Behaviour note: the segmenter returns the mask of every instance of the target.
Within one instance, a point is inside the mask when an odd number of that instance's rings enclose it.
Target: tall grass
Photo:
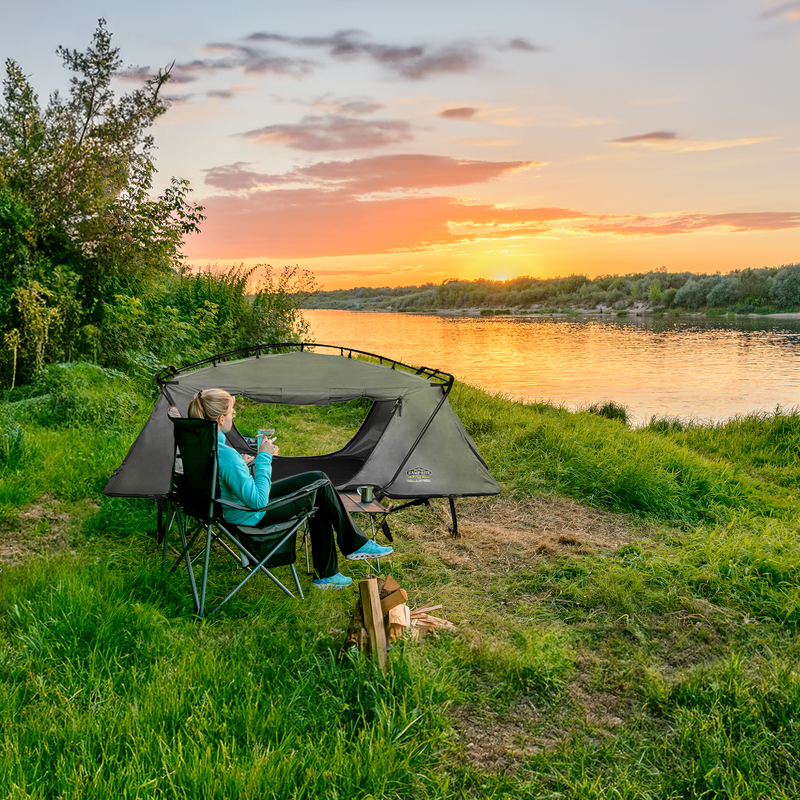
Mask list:
[[[511,402],[501,397],[489,397],[475,388],[459,385],[452,394],[453,404],[498,477],[521,495],[550,490],[619,511],[648,514],[672,521],[689,523],[725,518],[742,508],[760,512],[786,506],[782,498],[765,498],[758,484],[738,468],[734,459],[713,459],[652,428],[633,431],[617,419],[608,419],[590,412],[573,413],[548,405]]]

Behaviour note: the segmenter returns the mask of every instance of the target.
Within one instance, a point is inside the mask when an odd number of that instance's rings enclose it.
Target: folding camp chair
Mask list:
[[[223,500],[220,496],[218,477],[218,427],[215,421],[171,417],[175,439],[175,469],[172,490],[167,498],[171,511],[164,538],[163,571],[167,564],[169,532],[173,522],[179,531],[181,551],[171,570],[176,571],[183,561],[188,575],[196,611],[199,617],[204,617],[211,550],[215,543],[247,570],[247,574],[210,613],[214,613],[227,602],[258,572],[263,572],[290,597],[295,596],[269,569],[289,565],[301,599],[303,594],[294,565],[296,558],[296,533],[306,520],[315,513],[314,498],[316,492],[326,481],[318,480],[289,495],[276,499],[261,509],[253,509]],[[223,519],[223,507],[244,510],[265,512],[261,527],[235,525]],[[195,573],[195,564],[202,561],[199,593]]]

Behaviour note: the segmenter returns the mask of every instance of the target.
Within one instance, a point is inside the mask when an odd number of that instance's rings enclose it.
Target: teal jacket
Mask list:
[[[263,451],[256,454],[252,474],[239,453],[227,444],[225,434],[220,431],[218,435],[218,459],[220,492],[222,499],[256,509],[265,507],[269,500],[271,481],[272,455]],[[247,512],[223,507],[223,518],[236,525],[256,526],[263,516],[264,512]]]

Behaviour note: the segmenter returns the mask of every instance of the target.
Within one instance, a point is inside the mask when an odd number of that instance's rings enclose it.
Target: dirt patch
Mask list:
[[[510,773],[526,760],[538,754],[552,750],[570,735],[567,731],[559,728],[548,720],[549,715],[539,709],[525,696],[516,700],[506,715],[486,714],[465,706],[453,708],[451,713],[463,747],[465,759],[483,772]]]
[[[570,499],[558,497],[539,497],[523,500],[504,498],[463,499],[456,502],[460,538],[452,538],[449,506],[434,501],[431,507],[438,520],[436,525],[409,523],[405,529],[406,535],[418,542],[426,552],[437,557],[449,568],[471,570],[481,566],[500,572],[508,572],[518,569],[521,563],[530,563],[546,555],[581,554],[612,550],[630,542],[648,538],[649,532],[633,515],[623,515],[588,507]]]
[[[52,555],[70,551],[71,535],[75,522],[73,514],[64,509],[60,501],[52,496],[46,495],[33,504],[19,511],[13,519],[5,519],[0,526],[0,564],[17,565],[35,556]]]

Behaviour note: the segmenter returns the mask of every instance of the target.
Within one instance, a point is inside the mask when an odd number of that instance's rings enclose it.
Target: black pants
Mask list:
[[[270,502],[298,490],[318,479],[325,479],[327,483],[316,491],[314,501],[317,511],[308,521],[311,540],[313,570],[316,578],[330,577],[339,571],[335,544],[345,556],[357,550],[366,543],[368,539],[343,506],[338,493],[326,475],[321,472],[307,472],[279,480],[272,484],[270,491]],[[268,513],[259,525],[271,524]]]

